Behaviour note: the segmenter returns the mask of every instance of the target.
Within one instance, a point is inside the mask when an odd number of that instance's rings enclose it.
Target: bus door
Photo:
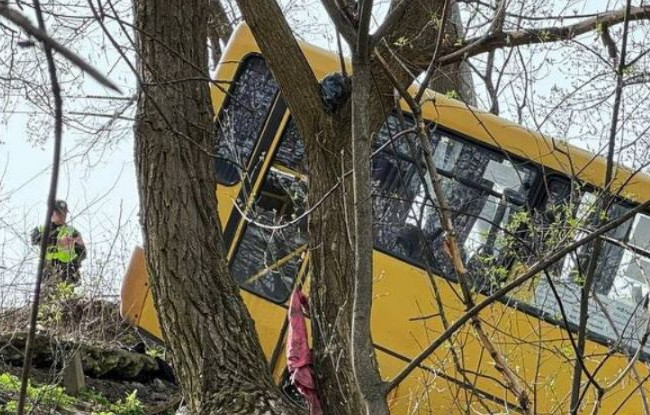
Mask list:
[[[235,200],[219,200],[219,204],[226,203],[234,204],[224,230],[224,239],[227,247],[231,273],[242,289],[242,295],[254,320],[263,349],[275,369],[281,354],[286,328],[286,304],[296,282],[306,267],[305,255],[307,239],[306,226],[307,220],[303,217],[307,186],[303,156],[304,148],[298,137],[297,129],[290,120],[284,101],[278,97],[271,110],[267,123],[251,156],[247,171],[243,174],[242,186]]]

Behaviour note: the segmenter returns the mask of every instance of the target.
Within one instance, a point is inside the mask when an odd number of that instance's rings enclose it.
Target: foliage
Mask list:
[[[43,405],[60,408],[71,407],[82,401],[90,404],[98,410],[93,412],[94,415],[144,415],[144,406],[141,401],[137,398],[137,390],[134,390],[116,403],[112,403],[103,395],[94,389],[88,388],[82,390],[77,398],[70,396],[66,394],[63,387],[49,384],[38,386],[28,384],[27,395],[31,402],[28,405],[28,411],[35,404]],[[20,389],[20,382],[19,378],[8,373],[2,373],[0,376],[0,390],[11,392],[17,394]],[[3,406],[0,406],[0,415],[16,413],[17,407],[17,400],[11,400]]]
[[[457,100],[461,99],[460,94],[455,90],[449,90],[445,93],[445,97],[452,99],[457,99]]]
[[[71,405],[75,403],[76,399],[66,394],[64,388],[59,386],[48,384],[36,386],[28,382],[27,391],[27,397],[33,402],[37,402],[44,405],[59,407],[63,407]],[[16,376],[6,373],[0,374],[0,388],[9,392],[19,393],[20,388],[20,380]],[[3,411],[10,413],[15,413],[14,401],[10,401],[3,407]]]
[[[122,400],[120,400],[116,403],[108,405],[107,410],[98,411],[91,414],[94,415],[144,415],[144,406],[137,397],[137,390],[134,390],[129,394]]]
[[[159,358],[165,360],[165,349],[160,346],[156,345],[154,346],[148,347],[145,353],[149,356],[153,358]]]
[[[18,401],[14,400],[9,400],[5,405],[1,406],[0,407],[0,415],[6,415],[13,414],[17,413],[18,407]],[[32,408],[32,404],[28,403],[25,405],[25,409],[27,412],[31,412]]]
[[[111,405],[111,402],[103,395],[99,392],[94,389],[90,388],[86,388],[79,392],[79,399],[83,400],[90,403],[94,405],[107,406]]]
[[[41,306],[39,310],[38,319],[41,323],[48,327],[56,327],[60,326],[64,319],[66,306],[70,301],[74,299],[76,295],[74,291],[75,285],[71,283],[63,282],[59,282],[47,296],[45,301]]]

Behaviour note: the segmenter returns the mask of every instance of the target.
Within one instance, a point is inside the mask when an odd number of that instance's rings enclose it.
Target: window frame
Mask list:
[[[531,185],[531,189],[525,202],[522,207],[531,212],[538,206],[540,198],[544,192],[542,185],[545,176],[544,171],[545,167],[529,159],[515,155],[497,146],[493,146],[489,144],[436,122],[425,118],[424,121],[429,132],[429,139],[431,139],[431,133],[440,131],[441,134],[446,134],[452,139],[488,150],[488,151],[506,155],[507,159],[513,161],[515,165],[520,163],[532,169],[537,176]],[[424,271],[428,269],[437,276],[455,283],[459,282],[454,275],[446,275],[440,270],[415,259],[373,245],[373,249],[387,256],[397,259]],[[501,196],[493,190],[480,186],[473,185],[466,180],[459,180],[454,176],[440,170],[439,173],[448,179],[456,180],[463,185],[484,191],[491,196]],[[408,119],[413,120],[413,116],[410,112],[402,111],[403,116]],[[507,269],[510,270],[514,263],[511,259],[507,264]],[[399,158],[404,161],[414,162],[411,160],[404,160],[396,154],[394,158]],[[477,291],[482,294],[488,294],[488,290]],[[394,111],[389,114],[387,118],[395,114]]]
[[[241,173],[246,172],[250,173],[252,167],[252,161],[259,155],[258,149],[264,136],[268,126],[273,117],[273,113],[281,97],[281,91],[278,85],[278,89],[271,100],[269,109],[265,116],[260,130],[257,136],[246,161],[242,164],[223,157],[218,154],[217,131],[214,134],[214,144],[215,152],[213,165],[211,169],[219,186],[232,187],[242,182]],[[264,63],[269,72],[272,74],[263,55],[258,52],[250,52],[241,57],[238,63],[234,74],[227,89],[224,93],[225,97],[219,109],[218,114],[214,114],[214,124],[218,131],[219,125],[225,116],[224,114],[225,110],[234,98],[231,90],[235,88],[237,81],[245,70],[245,64],[249,59],[256,58],[260,58]],[[219,162],[225,162],[236,166],[237,169],[243,169],[239,173],[239,177],[231,181],[220,180],[217,176],[217,170]]]
[[[568,325],[560,318],[547,311],[542,310],[538,307],[526,301],[517,298],[513,295],[506,294],[498,300],[505,305],[532,316],[552,325],[570,330],[575,334],[579,331],[579,325],[571,321],[567,321]],[[582,180],[577,179],[573,180],[564,174],[548,167],[542,166],[545,173],[541,175],[541,179],[547,182],[554,180],[561,180],[571,186],[571,182],[574,181],[579,184],[581,192],[593,192],[603,191],[603,189]],[[589,340],[606,347],[612,346],[616,342],[603,334],[595,332],[587,328],[586,333]],[[532,208],[541,212],[541,209],[548,199],[548,194],[542,181],[542,187]],[[640,204],[640,203],[629,200],[615,194],[613,203],[617,203],[631,209]],[[627,356],[637,351],[637,347],[621,342],[616,349],[621,353],[625,352]],[[639,361],[644,362],[650,362],[650,352],[643,350],[650,346],[649,341],[642,350],[639,356]],[[640,254],[634,247],[628,245],[629,249],[634,251],[635,254],[643,255],[650,260],[650,250]],[[650,208],[637,213],[650,216]],[[555,263],[563,263],[565,257],[561,260]],[[603,240],[611,239],[622,242],[614,238],[607,238]]]
[[[269,160],[267,169],[262,178],[257,192],[254,197],[259,198],[263,192],[263,187],[272,169],[276,163],[276,156],[284,138],[285,134],[288,129],[291,116],[289,111],[289,116],[285,124],[278,124],[270,141],[270,145],[277,140],[277,144],[273,150],[265,155],[265,161]],[[286,303],[292,293],[290,289],[285,298],[281,300],[273,298],[244,285],[251,278],[262,271],[271,267],[264,266],[258,270],[252,275],[247,275],[243,281],[235,280],[239,288],[251,294],[277,305],[282,305]],[[244,222],[238,238],[234,243],[232,257],[229,262],[229,269],[231,269],[247,229],[251,224],[247,222],[242,218],[238,220]],[[301,181],[305,178],[299,173],[295,172],[288,167],[281,163],[276,164],[292,171],[290,172],[285,172],[278,168],[281,173],[292,177],[297,181]],[[304,272],[305,260],[304,257],[297,268],[297,273],[293,278],[292,287],[301,278],[301,274]],[[278,262],[288,256],[301,256],[305,250],[305,245],[300,246],[288,254],[284,257],[280,258]],[[282,119],[289,109],[285,108],[283,115],[278,118]],[[280,102],[282,101],[281,94],[276,99]],[[252,196],[248,193],[247,200]]]

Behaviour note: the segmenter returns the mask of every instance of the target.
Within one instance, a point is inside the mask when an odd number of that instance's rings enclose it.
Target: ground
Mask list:
[[[117,303],[77,298],[63,286],[40,307],[28,393],[28,407],[32,414],[53,414],[134,415],[174,413],[181,400],[178,388],[173,381],[173,371],[166,361],[164,348],[147,341],[120,319]],[[0,415],[16,413],[20,376],[29,320],[29,308],[24,307],[0,311]],[[80,353],[87,387],[74,397],[66,394],[62,384],[62,367],[74,351]]]

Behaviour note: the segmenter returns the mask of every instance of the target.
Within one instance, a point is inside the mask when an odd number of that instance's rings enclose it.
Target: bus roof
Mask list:
[[[583,181],[600,188],[604,186],[606,161],[603,157],[571,145],[562,140],[554,139],[507,120],[431,90],[424,95],[423,116],[427,119],[465,136],[479,141],[489,146],[532,161],[543,167]],[[239,63],[247,54],[261,53],[248,26],[243,22],[234,31],[217,69],[218,79],[232,79]],[[611,188],[613,192],[635,202],[642,202],[650,199],[650,176],[616,165],[614,170],[615,178]],[[298,42],[317,78],[321,79],[330,73],[340,71],[340,59],[336,54],[304,42]],[[211,84],[212,103],[215,110],[219,108],[224,98],[223,89],[218,85]],[[406,104],[402,103],[403,109],[408,110]]]

